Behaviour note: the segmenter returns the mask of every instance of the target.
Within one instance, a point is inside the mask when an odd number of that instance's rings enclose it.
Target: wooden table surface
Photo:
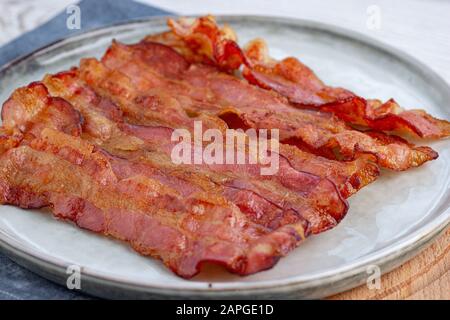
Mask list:
[[[370,289],[365,285],[331,297],[329,299],[443,299],[450,300],[450,227],[442,235],[420,254],[400,267],[382,276],[380,285],[380,289]]]
[[[140,0],[180,14],[199,14],[203,13],[224,14],[259,14],[285,16],[319,21],[355,30],[405,51],[428,65],[450,83],[450,1],[434,0],[430,1],[410,0],[393,1],[385,0],[346,0],[338,1],[326,0],[318,1],[260,0],[232,1],[212,0],[208,1],[190,0],[188,7],[185,0]],[[382,277],[380,290],[369,290],[366,285],[351,290],[332,297],[330,299],[450,299],[450,228],[420,254],[400,267]],[[76,0],[2,0],[0,4],[0,45],[44,22]],[[379,28],[368,28],[367,19],[376,9],[380,14]]]

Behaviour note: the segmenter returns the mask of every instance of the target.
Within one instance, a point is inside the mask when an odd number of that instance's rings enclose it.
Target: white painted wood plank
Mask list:
[[[283,16],[313,20],[339,26],[360,32],[407,52],[432,68],[450,83],[450,1],[438,0],[425,1],[421,0],[400,0],[396,1],[382,0],[344,0],[336,1],[330,0],[312,1],[300,0],[296,1],[288,0],[231,0],[227,1],[219,0],[169,0],[138,0],[142,2],[152,4],[182,14],[200,14],[204,13],[221,14],[251,14]],[[71,0],[0,0],[0,45],[43,23],[75,1]],[[380,11],[380,29],[367,28],[368,19],[373,18],[373,9]]]
[[[34,28],[42,24],[52,18],[53,16],[62,11],[70,4],[76,2],[72,0],[0,0],[0,46],[15,38],[21,34]]]

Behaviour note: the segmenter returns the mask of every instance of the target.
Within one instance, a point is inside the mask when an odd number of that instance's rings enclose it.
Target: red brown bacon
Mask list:
[[[171,174],[202,188],[206,191],[212,188],[221,190],[221,194],[249,214],[254,220],[274,228],[294,219],[306,219],[308,226],[307,232],[317,233],[325,229],[333,227],[344,215],[347,210],[347,204],[341,197],[334,184],[327,179],[293,169],[286,160],[280,160],[280,173],[272,178],[267,178],[256,173],[253,166],[239,166],[238,176],[232,173],[236,167],[227,165],[213,166],[214,172],[204,165],[201,170],[187,166],[176,170],[170,160],[170,141],[165,140],[152,142],[145,138],[146,142],[152,143],[152,147],[162,152],[157,154],[157,160],[163,161],[156,168],[165,171],[167,175]],[[142,163],[142,159],[148,159],[149,153],[138,152],[128,157],[134,163],[140,159],[140,163],[135,165],[134,168],[140,168],[143,172],[147,169],[156,169],[147,162]],[[12,99],[14,109],[20,109],[22,113],[30,109],[27,103],[31,103],[31,99],[25,99],[26,103],[22,103]],[[40,112],[25,118],[17,125],[28,127],[33,118],[39,119]],[[84,108],[80,108],[81,113],[86,106],[92,106],[96,105],[88,100],[92,98],[92,94],[86,93],[84,99]],[[108,123],[108,119],[103,119],[100,123],[88,125],[99,127]],[[85,121],[88,122],[92,121],[92,114],[86,114]],[[42,98],[41,105],[45,106],[49,99]],[[71,88],[79,95],[82,88]],[[52,87],[62,89],[60,82]],[[157,132],[157,128],[150,127],[151,133]],[[97,105],[108,105],[100,100]],[[156,150],[149,155],[155,157]],[[111,127],[115,124],[109,124],[104,128]],[[51,79],[47,78],[47,83],[51,84]],[[11,114],[8,104],[7,114]],[[65,92],[66,98],[71,92]],[[204,172],[205,176],[201,176],[200,172]],[[123,139],[123,133],[118,139]],[[164,150],[163,145],[169,146]],[[122,157],[127,156],[121,152]],[[39,88],[44,87],[40,83]],[[112,148],[106,151],[112,152]],[[214,183],[218,186],[210,186]],[[44,89],[34,91],[44,91]],[[46,106],[51,109],[51,105]],[[41,113],[45,111],[43,107]],[[97,115],[97,120],[101,119]]]
[[[331,112],[350,124],[363,126],[377,130],[413,134],[422,138],[442,138],[450,135],[450,123],[445,120],[436,119],[422,110],[406,110],[402,108],[392,99],[384,103],[378,100],[366,100],[345,89],[327,86],[316,76],[314,72],[295,58],[291,57],[278,61],[271,59],[268,55],[267,47],[264,41],[257,39],[248,44],[246,48],[246,54],[251,63],[251,67],[244,67],[243,76],[250,82],[267,89],[272,89],[286,97],[293,103],[302,107],[316,107],[323,111]]]
[[[283,255],[292,249],[309,233],[308,222],[300,217],[279,222],[277,227],[272,228],[254,222],[226,199],[213,191],[180,193],[179,184],[169,184],[147,168],[138,171],[138,164],[118,159],[106,153],[86,140],[57,131],[51,126],[36,129],[24,145],[6,151],[1,157],[0,198],[2,203],[17,205],[26,208],[49,206],[57,217],[74,221],[81,227],[130,242],[136,250],[143,254],[158,257],[180,276],[190,277],[199,272],[202,263],[209,261],[225,265],[230,271],[242,274],[248,274],[269,268]],[[37,128],[32,125],[33,119],[39,119],[46,108],[52,109],[51,104],[55,99],[43,99],[39,112],[24,118],[23,122],[17,119],[17,125],[23,128]],[[10,108],[23,112],[30,109],[12,98],[4,115],[14,114]],[[36,91],[44,92],[41,84],[33,86]],[[31,94],[34,99],[39,95]],[[24,99],[28,104],[31,99]]]
[[[0,157],[0,199],[2,203],[16,205],[25,208],[37,208],[49,205],[56,217],[73,221],[80,227],[129,242],[141,254],[157,257],[181,277],[191,277],[197,273],[204,262],[212,262],[224,265],[229,271],[244,275],[269,268],[283,255],[294,248],[302,239],[302,223],[286,225],[274,231],[270,231],[251,222],[235,208],[215,203],[214,199],[210,194],[206,199],[194,197],[176,197],[166,193],[149,178],[124,179],[113,183],[99,183],[82,164],[73,164],[49,153],[35,150],[28,146],[22,146],[8,151]],[[88,155],[83,154],[84,160],[89,161]],[[113,174],[110,179],[117,180]],[[97,165],[108,165],[102,162]]]
[[[233,183],[229,186],[240,187],[247,185],[249,181],[259,181],[258,185],[263,188],[256,193],[267,197],[272,203],[289,203],[290,194],[296,192],[314,200],[318,204],[324,200],[316,201],[326,195],[326,210],[339,220],[343,209],[333,183],[330,183],[329,178],[340,183],[339,188],[348,195],[367,181],[377,174],[377,168],[372,165],[365,169],[369,177],[363,175],[360,163],[353,163],[346,166],[339,166],[338,163],[329,166],[330,172],[335,172],[336,178],[330,173],[324,174],[324,165],[320,166],[304,157],[299,159],[295,157],[298,153],[293,152],[289,153],[285,152],[287,156],[281,155],[279,159],[279,171],[272,176],[260,176],[260,165],[240,165],[220,164],[216,165],[208,164],[197,165],[195,171],[204,170],[210,178],[220,173],[233,176]],[[86,107],[92,111],[98,109],[98,105],[106,105],[104,97],[96,96],[101,100],[92,101],[92,89],[79,81],[76,69],[69,73],[63,73],[52,77],[48,76],[44,81],[50,89],[53,94],[61,96],[70,101],[84,116]],[[148,126],[136,126],[116,121],[110,122],[108,126],[117,126],[122,133],[115,132],[116,136],[122,134],[133,135],[144,141],[146,145],[140,147],[162,152],[168,158],[174,145],[169,139],[173,128]],[[252,213],[271,222],[270,213],[264,213],[259,209]],[[251,200],[239,206],[247,211],[252,211]],[[87,124],[96,121],[87,113],[84,117]],[[111,90],[107,96],[117,101],[118,96]],[[347,173],[351,170],[360,170],[359,174],[361,178],[352,177],[355,173]],[[322,223],[320,227],[312,226],[313,233],[318,231],[325,226]],[[133,97],[133,88],[128,88],[126,96]],[[233,188],[227,191],[228,196],[236,196]],[[95,88],[99,88],[101,82],[100,78],[96,78]],[[126,78],[121,78],[119,82],[123,85],[127,83]],[[114,119],[104,119],[99,122],[104,124],[108,121],[114,121]],[[302,162],[306,164],[292,167],[291,162],[298,164]],[[274,193],[280,193],[280,200],[276,200]],[[192,171],[191,167],[183,167],[185,171]],[[272,195],[268,195],[264,190],[271,190]],[[94,74],[90,73],[90,80],[94,79]],[[107,139],[118,140],[114,136]],[[316,170],[305,171],[309,167]],[[222,177],[215,180],[226,181]],[[247,177],[244,181],[237,177]],[[262,201],[252,201],[256,204]],[[256,198],[253,194],[250,199]],[[276,183],[273,187],[269,187],[274,183]],[[336,194],[337,198],[331,195]],[[105,95],[105,91],[100,90]],[[107,149],[111,152],[115,150]]]
[[[383,139],[375,139],[372,135],[353,130],[331,114],[308,110],[300,110],[292,107],[280,96],[246,83],[238,78],[219,71],[213,67],[199,64],[187,65],[185,59],[169,47],[147,41],[134,45],[126,45],[115,43],[109,49],[101,61],[110,69],[124,73],[141,89],[169,92],[171,96],[186,96],[199,103],[189,103],[188,108],[202,112],[210,112],[224,119],[231,128],[253,128],[258,129],[275,128],[280,130],[280,138],[282,142],[295,145],[306,151],[332,159],[352,160],[363,154],[373,154],[381,166],[396,170],[404,170],[421,164],[438,156],[430,147],[416,147],[403,140],[386,135]],[[166,64],[154,63],[159,59],[172,59],[170,72],[164,70]],[[177,66],[179,72],[173,73],[173,66]]]
[[[392,99],[384,103],[375,99],[364,99],[345,89],[327,86],[315,75],[313,71],[294,57],[289,57],[277,62],[269,56],[266,43],[260,39],[256,39],[247,44],[245,50],[241,50],[236,42],[236,37],[232,29],[227,26],[221,29],[216,23],[213,17],[208,16],[197,19],[191,22],[181,18],[178,22],[169,19],[168,24],[172,30],[172,34],[166,33],[159,36],[149,36],[148,40],[159,41],[172,45],[191,61],[200,61],[215,65],[226,71],[233,71],[244,65],[242,74],[251,83],[266,89],[273,90],[288,98],[290,102],[300,107],[313,107],[336,114],[339,118],[353,125],[358,125],[381,131],[392,131],[412,134],[422,138],[442,138],[450,135],[450,123],[445,120],[436,119],[422,110],[406,110],[402,108]],[[222,48],[233,47],[233,52],[227,55],[225,50],[220,51],[225,53],[219,56],[211,48]],[[232,63],[225,63],[225,69],[223,61],[228,61],[227,56]],[[184,45],[180,43],[181,39]]]
[[[157,94],[167,89],[166,93],[180,102],[180,108],[186,108],[187,112],[192,112],[192,110],[203,113],[209,111],[203,107],[197,107],[207,104],[206,102],[197,102],[185,91],[193,88],[175,86],[174,88],[167,88],[171,86],[154,79],[154,81],[148,81],[142,77],[128,77],[117,70],[111,70],[107,68],[100,62],[93,60],[84,60],[81,65],[80,73],[83,78],[92,88],[106,96],[125,108],[129,108],[134,98],[124,101],[122,97],[123,92],[127,97],[134,97],[139,96],[139,91],[149,92],[153,92],[157,100]],[[283,162],[285,158],[298,170],[309,172],[331,180],[338,186],[344,197],[347,197],[372,181],[378,176],[378,168],[370,161],[366,158],[362,158],[356,161],[344,163],[320,158],[285,145],[281,145],[280,158]],[[125,63],[128,72],[135,74],[141,70],[150,71],[145,69],[145,66],[139,66],[138,68],[130,67]],[[116,83],[120,83],[120,86],[113,89],[109,88],[107,84],[112,78]],[[143,121],[139,119],[138,114],[135,114],[136,122]],[[244,166],[239,166],[233,169],[236,170]],[[153,87],[157,85],[158,91]],[[164,108],[163,103],[159,107]],[[177,124],[173,122],[173,127]],[[193,95],[199,95],[198,92]]]
[[[177,36],[182,38],[185,44],[178,47],[191,62],[200,62],[214,65],[227,72],[231,72],[237,69],[245,62],[246,58],[242,51],[236,42],[237,38],[233,30],[226,25],[222,29],[217,26],[215,19],[211,16],[205,16],[194,20],[192,23],[187,19],[180,19],[176,21],[172,19],[168,19],[168,25]],[[160,36],[166,41],[170,41],[177,46],[177,42],[168,32]]]
[[[77,136],[81,135],[81,124],[82,120],[80,114],[69,104],[64,100],[60,98],[50,97],[46,88],[40,82],[34,82],[27,86],[16,90],[8,100],[4,103],[1,115],[3,123],[3,127],[11,130],[16,128],[23,132],[30,134],[34,134],[40,131],[44,127],[50,127]]]
[[[294,108],[292,96],[307,102],[300,107],[313,106],[326,111],[354,107],[350,104],[364,103],[374,108],[351,113],[346,121],[388,131],[402,129],[399,119],[391,119],[394,112],[408,129],[426,137],[439,137],[448,130],[447,123],[417,111],[403,111],[393,102],[366,101],[343,89],[327,88],[308,68],[292,58],[277,62],[269,59],[262,45],[250,45],[245,55],[236,42],[236,37],[230,28],[219,29],[212,17],[203,17],[193,22],[168,20],[173,31],[149,37],[141,43],[129,46],[114,42],[101,60],[83,59],[80,67],[45,77],[43,81],[16,90],[2,107],[3,125],[0,129],[0,203],[29,208],[49,207],[56,217],[74,222],[80,227],[125,241],[141,254],[158,258],[178,275],[189,278],[198,273],[205,262],[224,265],[230,272],[245,275],[270,268],[309,235],[334,227],[346,214],[348,207],[346,198],[375,179],[379,173],[376,163],[391,169],[404,170],[438,157],[431,148],[414,146],[401,138],[377,131],[361,132],[354,130],[330,113]],[[175,143],[170,140],[174,129],[183,128],[192,131],[195,120],[201,120],[205,128],[216,128],[223,132],[227,128],[280,128],[282,140],[294,146],[281,143],[279,154],[279,171],[273,176],[260,176],[260,165],[201,164],[176,166],[169,158]],[[232,74],[243,64],[245,77],[252,85]],[[369,124],[364,116],[370,111],[378,124]]]

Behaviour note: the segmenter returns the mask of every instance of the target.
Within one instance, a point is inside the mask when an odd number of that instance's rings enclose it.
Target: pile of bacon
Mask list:
[[[437,158],[438,154],[429,147],[414,145],[392,133],[413,135],[423,138],[442,138],[450,135],[450,123],[433,117],[421,110],[404,110],[394,101],[366,100],[345,89],[328,87],[307,67],[293,57],[277,61],[268,56],[263,40],[254,40],[242,50],[238,45],[233,31],[227,27],[219,28],[211,16],[194,20],[168,20],[171,31],[147,37],[137,44],[127,45],[114,41],[101,59],[82,59],[79,67],[51,75],[16,90],[3,105],[0,138],[0,202],[26,208],[48,207],[57,218],[72,221],[80,227],[125,241],[141,254],[158,258],[179,276],[188,278],[197,274],[205,262],[223,265],[230,272],[245,275],[268,269],[308,236],[334,227],[345,215],[348,209],[347,198],[379,176],[379,167],[395,170],[406,170]],[[227,128],[280,129],[279,170],[274,176],[263,176],[251,165],[210,164],[176,165],[171,160],[171,133],[178,128],[192,129],[195,120],[201,120],[205,127],[223,130]]]

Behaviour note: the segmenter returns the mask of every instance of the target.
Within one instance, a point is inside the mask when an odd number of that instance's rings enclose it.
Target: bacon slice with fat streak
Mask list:
[[[450,135],[450,122],[434,118],[422,110],[406,110],[402,108],[392,99],[384,103],[379,100],[362,98],[347,90],[328,86],[323,83],[312,70],[303,64],[298,59],[291,57],[278,61],[269,57],[266,43],[260,39],[256,39],[248,44],[245,51],[248,58],[251,62],[249,67],[244,68],[243,75],[249,82],[267,89],[271,89],[281,94],[297,105],[303,107],[316,107],[323,111],[331,112],[350,124],[368,127],[375,130],[388,131],[394,131],[400,133],[410,133],[422,138],[442,138]]]
[[[25,131],[30,127],[34,130],[22,141],[22,145],[4,152],[0,161],[0,202],[28,208],[50,207],[55,216],[73,221],[81,227],[129,242],[140,253],[158,257],[180,276],[190,277],[198,273],[203,262],[222,263],[229,271],[244,275],[270,268],[283,255],[294,248],[310,231],[309,227],[317,221],[307,221],[300,216],[283,218],[275,227],[257,223],[222,196],[210,190],[203,192],[194,187],[188,192],[183,192],[186,188],[178,183],[169,183],[147,167],[110,155],[102,149],[79,137],[69,135],[57,129],[68,127],[69,123],[59,128],[48,122],[49,127],[33,125],[34,119],[39,120],[48,108],[60,113],[59,120],[76,121],[65,116],[67,109],[55,109],[50,105],[56,100],[47,98],[32,104],[41,106],[39,111],[15,120],[18,127]],[[6,123],[12,123],[8,116],[18,114],[26,115],[31,109],[29,104],[43,92],[45,87],[40,84],[34,84],[28,97],[20,101],[11,98],[4,113]],[[259,201],[254,197],[251,201]],[[263,210],[271,209],[263,206]]]
[[[67,133],[73,135],[79,136],[81,133],[81,127],[82,119],[80,114],[68,103],[62,98],[49,96],[46,88],[40,82],[34,82],[27,86],[15,90],[10,98],[4,103],[1,114],[4,129],[14,130],[15,129],[28,134],[34,134],[46,127],[50,127]]]
[[[133,164],[131,167],[145,175],[145,172],[159,170],[167,176],[173,176],[204,190],[210,192],[215,191],[238,206],[251,220],[274,230],[286,224],[302,220],[304,224],[305,234],[321,232],[334,226],[340,221],[347,211],[347,203],[341,197],[334,184],[327,179],[323,179],[308,173],[298,171],[290,167],[288,161],[280,161],[280,170],[282,174],[275,179],[255,179],[259,177],[251,167],[242,170],[245,166],[238,166],[239,170],[236,175],[230,174],[237,166],[212,166],[213,171],[200,170],[190,167],[180,167],[172,164],[168,154],[158,154],[152,152],[149,159],[148,153],[138,153],[128,157]],[[87,128],[98,126],[108,129],[115,125],[104,118],[98,118],[95,126],[92,122],[92,113],[85,116],[85,121]],[[51,77],[46,78],[47,82],[51,88],[61,88],[61,83],[57,81],[65,75],[61,74],[52,78],[58,82],[52,84]],[[85,104],[90,107],[95,105],[91,100],[92,94],[83,95],[86,101],[74,100],[74,104]],[[66,88],[66,96],[72,90],[80,96],[82,88],[75,88]],[[16,102],[13,106],[17,109],[28,110],[27,106]],[[107,104],[97,100],[97,104],[104,108]],[[151,127],[149,136],[153,136],[156,131]],[[124,142],[123,135],[119,135],[120,145]],[[29,124],[17,123],[21,126],[29,127]],[[133,169],[127,168],[120,171],[128,172]],[[160,145],[169,143],[166,138]],[[111,155],[116,165],[118,160]],[[169,181],[167,177],[161,183]],[[12,114],[10,110],[5,114]],[[83,108],[79,108],[82,114]]]
[[[213,16],[209,15],[193,20],[182,18],[177,21],[168,18],[168,24],[174,33],[165,33],[155,36],[163,38],[164,41],[170,41],[180,49],[190,62],[200,62],[214,65],[224,71],[231,72],[237,69],[245,62],[246,58],[238,44],[236,35],[233,30],[226,25],[221,28],[218,27]],[[185,45],[177,46],[178,41],[171,35],[174,34],[183,40]]]
[[[305,171],[332,180],[339,188],[344,197],[347,197],[372,181],[378,176],[379,171],[376,165],[364,157],[352,162],[341,163],[320,158],[287,145],[280,145],[280,160],[287,159],[293,167],[298,170]],[[102,64],[95,60],[82,60],[80,74],[83,79],[98,92],[111,99],[126,110],[131,101],[137,100],[133,97],[140,96],[138,92],[157,85],[159,90],[163,90],[161,86],[149,82],[144,79],[139,79],[136,83],[117,70],[111,71]],[[181,106],[185,107],[188,112],[192,113],[194,108],[197,112],[206,112],[203,108],[198,110],[198,103],[189,96],[183,94],[183,90],[177,90],[176,87],[169,91],[172,97],[179,100]],[[120,87],[111,88],[108,84],[111,80],[120,84]],[[133,98],[126,100],[122,98],[124,91],[126,96]],[[237,170],[244,167],[239,165],[232,169]],[[153,89],[153,94],[159,93]]]
[[[327,86],[315,75],[313,71],[294,57],[288,57],[278,62],[269,56],[266,43],[261,39],[256,39],[247,44],[245,50],[241,50],[236,41],[236,35],[230,27],[220,28],[211,15],[191,21],[184,19],[177,21],[169,19],[168,24],[172,31],[158,35],[148,37],[147,40],[159,41],[172,45],[191,61],[196,62],[202,62],[215,65],[223,70],[231,72],[244,65],[242,74],[251,83],[266,89],[273,90],[288,98],[290,102],[300,107],[313,107],[336,114],[339,118],[353,125],[364,126],[374,130],[389,131],[412,134],[422,138],[440,138],[450,136],[450,122],[432,117],[423,110],[406,110],[402,108],[392,99],[384,103],[375,99],[364,99],[345,89]],[[226,50],[218,50],[224,53],[219,56],[213,48],[223,48],[232,47],[233,51],[228,54]],[[223,67],[223,61],[233,61],[227,68]]]
[[[219,116],[232,128],[279,129],[281,142],[295,145],[302,149],[331,159],[350,160],[357,158],[362,154],[373,154],[381,166],[395,170],[404,170],[421,164],[438,156],[430,147],[416,147],[399,138],[387,135],[380,139],[378,134],[366,133],[353,130],[331,114],[310,110],[297,109],[288,104],[283,97],[249,84],[231,75],[221,72],[210,66],[199,64],[188,65],[186,60],[174,50],[166,46],[149,42],[144,42],[134,45],[125,45],[114,42],[101,60],[108,68],[125,73],[141,91],[157,88],[160,91],[169,92],[173,97],[187,96],[199,102],[189,104],[188,108],[204,112],[210,112]],[[166,62],[170,59],[171,63],[157,63],[162,59]],[[165,69],[164,65],[171,65],[170,70]],[[174,71],[175,65],[178,71]]]
[[[174,165],[169,156],[175,144],[170,138],[174,128],[185,128],[192,132],[194,120],[201,120],[209,128],[224,130],[228,126],[246,128],[264,128],[263,116],[247,118],[247,113],[252,114],[251,102],[265,97],[269,106],[263,115],[270,116],[272,103],[290,106],[280,95],[260,90],[217,70],[232,72],[246,59],[230,32],[215,32],[215,22],[207,18],[192,29],[188,24],[174,26],[182,36],[191,39],[178,48],[188,59],[164,45],[149,42],[127,47],[116,42],[100,62],[90,59],[82,61],[81,72],[77,69],[45,77],[44,82],[36,82],[15,91],[2,108],[3,125],[0,129],[0,203],[29,208],[49,207],[56,217],[72,221],[81,227],[128,242],[140,253],[159,258],[178,275],[188,278],[198,273],[205,261],[223,265],[231,272],[244,275],[270,268],[311,233],[319,233],[336,225],[344,216],[348,208],[345,198],[377,177],[379,168],[371,161],[381,158],[355,145],[352,156],[340,155],[347,159],[355,157],[355,161],[337,161],[310,154],[288,145],[281,145],[279,172],[272,176],[260,176],[260,165]],[[378,132],[371,132],[366,135],[381,146],[408,145],[405,140]],[[330,117],[319,112],[307,111],[309,121]],[[335,158],[334,150],[324,148],[313,152]],[[206,38],[199,36],[190,37],[190,33],[207,34]],[[310,150],[310,146],[302,141],[299,147]],[[242,95],[228,96],[243,89]],[[203,41],[210,41],[209,45],[201,47]],[[170,38],[170,32],[161,38]],[[351,130],[343,124],[342,130]],[[340,122],[331,116],[331,121]]]
[[[260,175],[261,164],[241,164],[235,165],[227,164],[173,165],[170,158],[171,152],[176,143],[170,141],[173,128],[146,126],[137,126],[122,122],[116,118],[108,116],[112,112],[104,112],[104,106],[113,104],[108,100],[99,96],[89,87],[79,79],[77,69],[52,76],[48,76],[43,80],[52,94],[60,96],[71,102],[84,116],[86,132],[94,136],[92,141],[104,147],[108,152],[132,159],[140,158],[141,163],[143,158],[151,161],[148,153],[142,154],[142,150],[151,150],[151,157],[172,174],[189,172],[191,176],[201,172],[218,184],[226,185],[227,189],[223,192],[229,200],[235,203],[243,210],[260,221],[267,220],[266,225],[277,225],[279,217],[288,217],[290,209],[302,213],[311,224],[311,232],[316,233],[332,227],[341,220],[346,209],[346,204],[342,199],[334,184],[325,176],[320,176],[300,170],[291,166],[290,158],[295,157],[295,153],[291,153],[288,157],[280,156],[278,173],[268,176]],[[144,143],[137,146],[134,153],[125,153],[121,152],[122,147],[110,143],[110,141],[123,141],[124,136],[141,139]],[[347,175],[348,184],[352,183],[356,186],[363,180]],[[258,197],[265,197],[266,208],[261,207]],[[307,203],[300,206],[298,197],[306,198]],[[108,135],[103,134],[97,128],[107,128]],[[345,180],[345,191],[352,191]],[[315,207],[317,212],[311,212],[310,207]],[[253,192],[244,193],[244,189],[248,189]],[[204,190],[208,190],[211,186],[207,184]],[[274,205],[280,208],[269,210]],[[273,215],[270,211],[278,213]],[[130,147],[125,150],[130,152]]]
[[[273,231],[251,222],[236,207],[230,206],[222,199],[215,199],[209,194],[205,197],[186,197],[173,194],[148,177],[137,176],[120,180],[112,173],[107,176],[112,182],[107,182],[92,175],[91,164],[94,160],[96,167],[105,168],[110,164],[95,151],[90,154],[82,154],[83,162],[75,164],[53,154],[36,150],[29,146],[20,146],[4,153],[0,158],[0,203],[11,204],[26,208],[50,207],[56,217],[73,221],[80,227],[128,242],[140,253],[161,259],[168,267],[180,276],[187,278],[196,275],[204,262],[211,262],[223,265],[230,271],[242,275],[249,274],[272,267],[280,257],[294,248],[302,239],[302,223],[286,225]]]

